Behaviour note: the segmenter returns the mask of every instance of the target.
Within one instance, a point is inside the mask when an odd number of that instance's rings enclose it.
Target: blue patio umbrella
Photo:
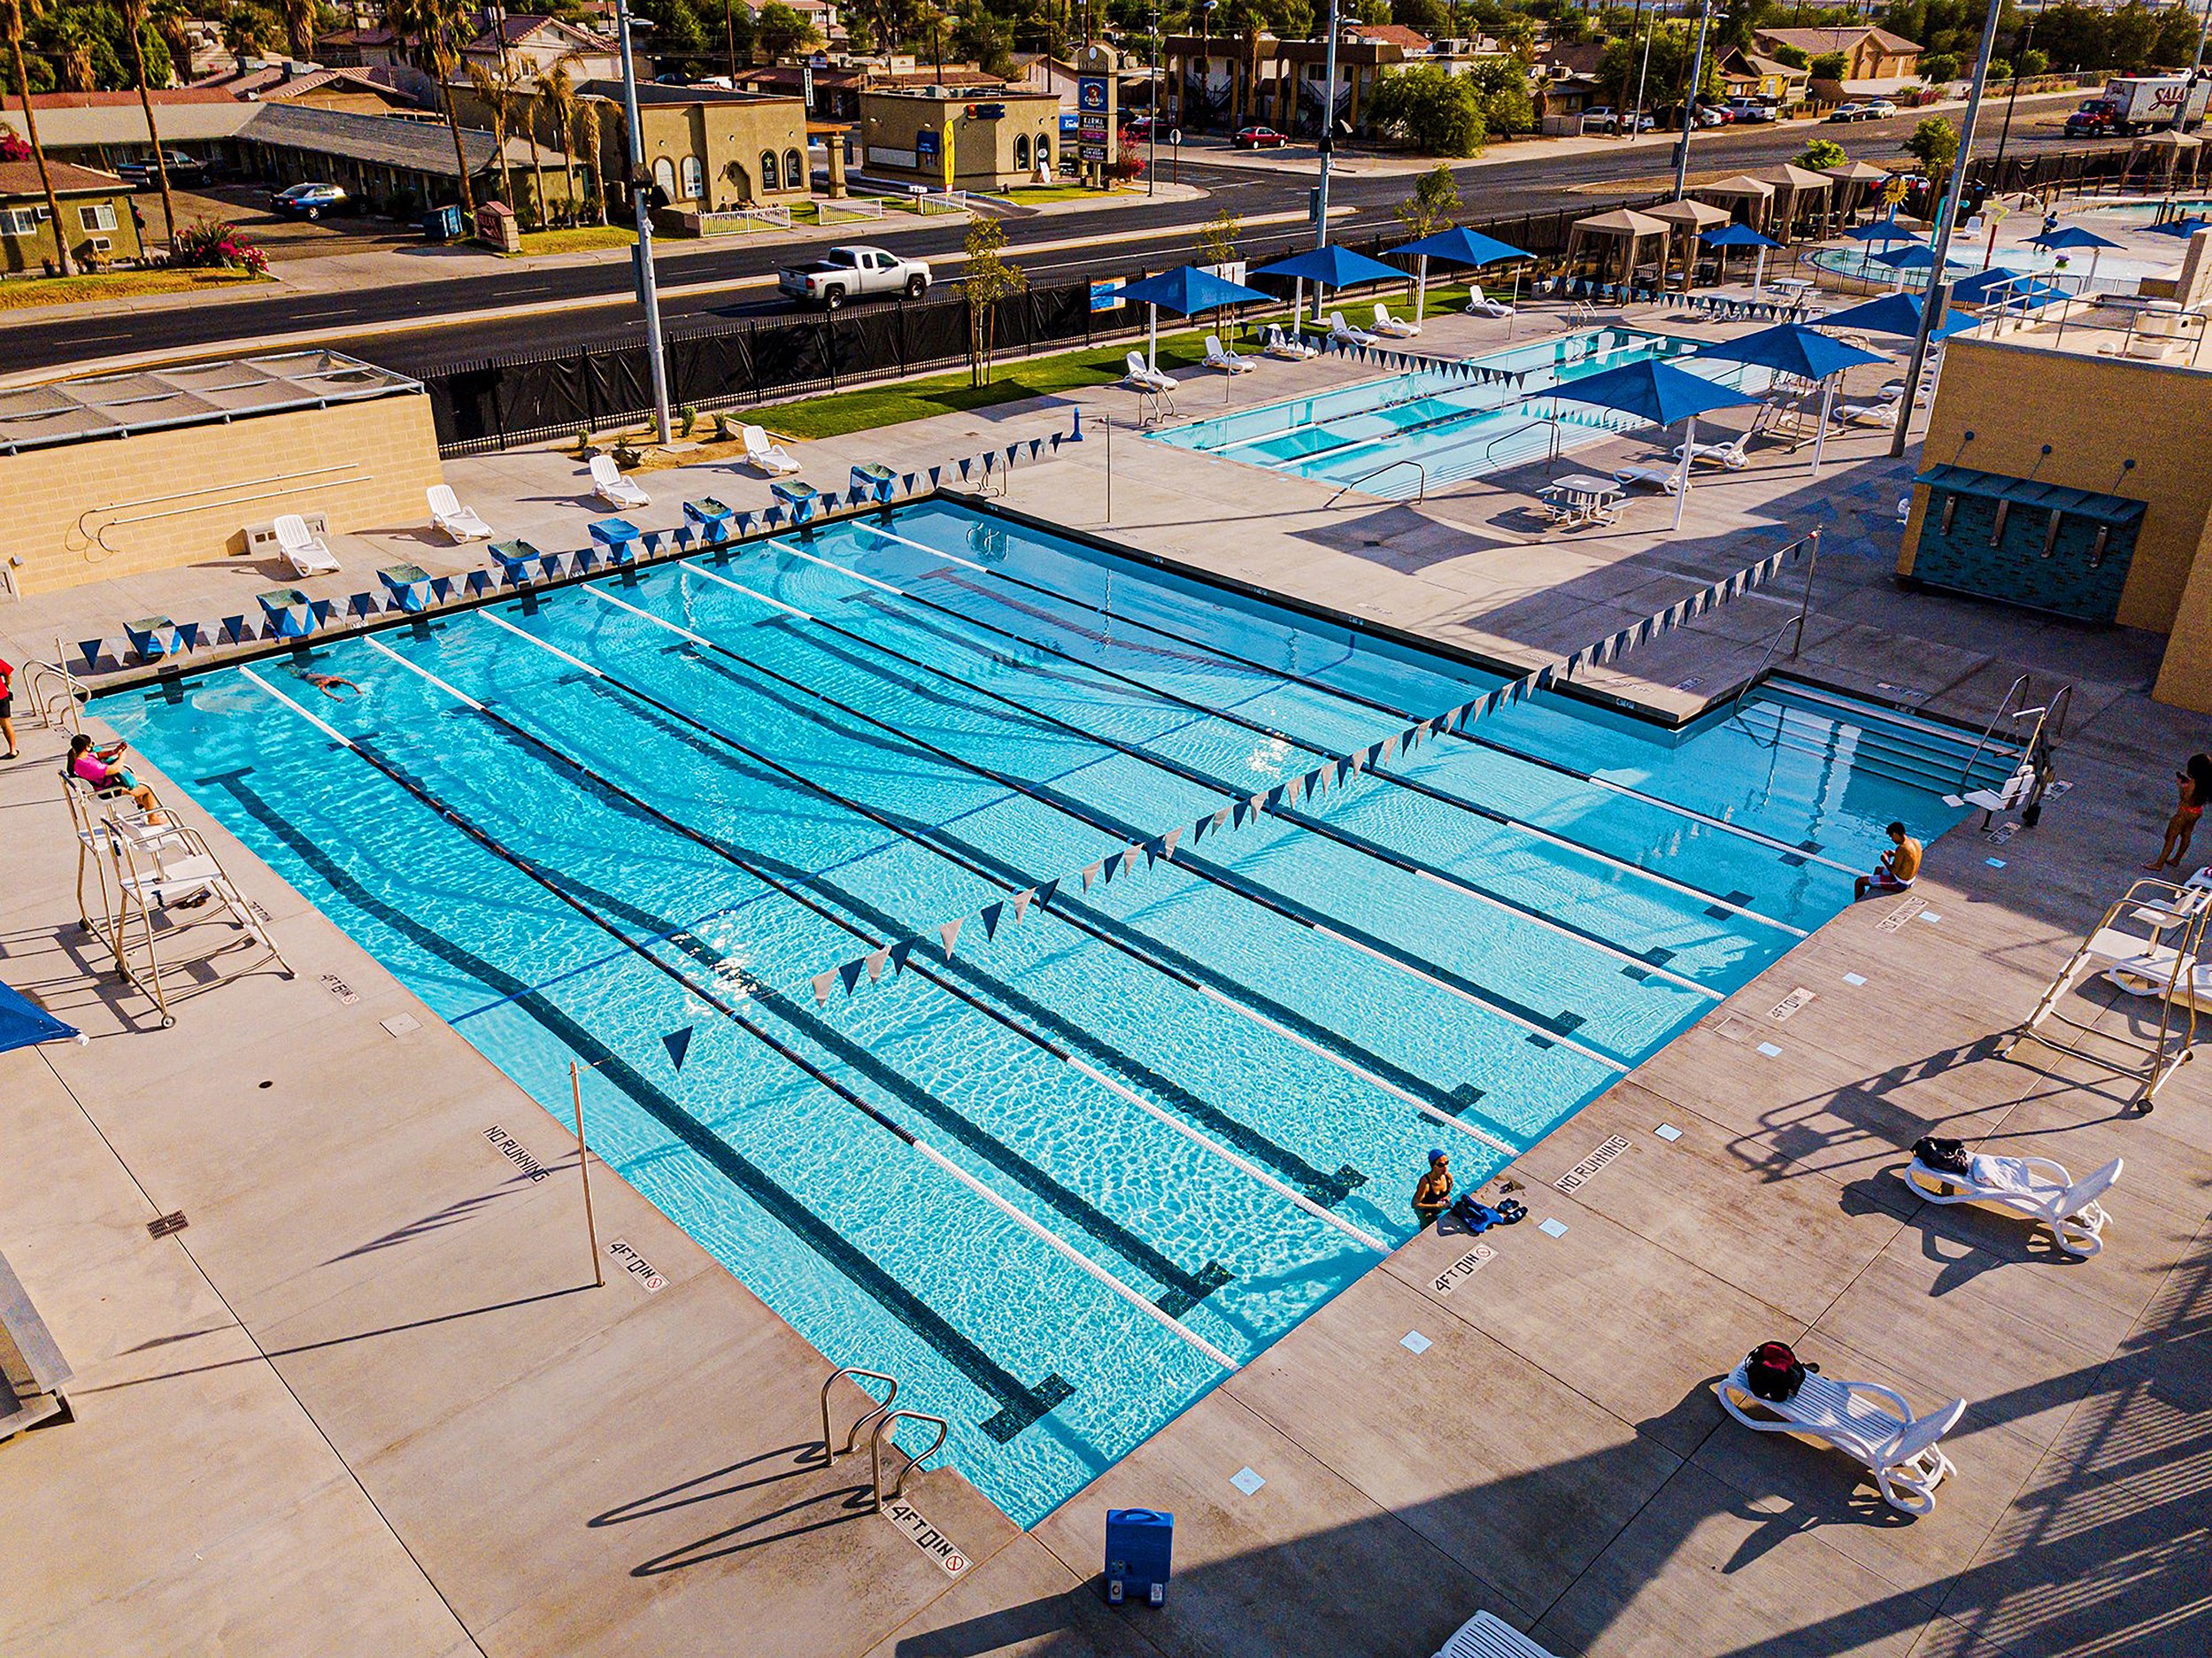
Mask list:
[[[2004,267],[1993,267],[1961,281],[1951,289],[1951,298],[1957,303],[1977,306],[1995,305],[2023,309],[2033,308],[2068,297],[2062,289]]]
[[[1553,389],[1553,397],[1610,409],[1664,428],[1682,421],[1685,427],[1681,470],[1676,487],[1674,527],[1678,528],[1689,485],[1690,460],[1695,447],[1695,416],[1721,407],[1756,405],[1761,399],[1714,381],[1649,358],[1563,383]]]
[[[0,1052],[58,1040],[73,1040],[81,1043],[86,1039],[75,1029],[57,1019],[9,985],[0,982]]]
[[[1754,289],[1763,289],[1763,256],[1767,250],[1779,249],[1783,245],[1743,224],[1731,223],[1712,233],[1698,232],[1699,239],[1708,247],[1725,249],[1747,246],[1758,250],[1754,275]]]
[[[2094,284],[2097,265],[2102,251],[2119,247],[2123,245],[2078,226],[2064,226],[2041,233],[2031,240],[2031,244],[2056,252],[2082,249],[2090,250],[2092,260],[2088,281]]]
[[[1416,256],[1420,260],[1416,289],[1416,322],[1425,312],[1425,293],[1428,260],[1433,257],[1446,264],[1476,268],[1506,260],[1532,258],[1534,255],[1490,236],[1461,227],[1453,227],[1390,250],[1394,254]]]
[[[1846,230],[1844,234],[1849,239],[1890,243],[1915,240],[1915,234],[1903,227],[1893,213],[1880,220]]]
[[[1189,265],[1123,286],[1121,297],[1127,302],[1145,304],[1148,309],[1147,364],[1156,371],[1157,313],[1161,308],[1182,316],[1238,303],[1270,303],[1271,296],[1229,281]]]
[[[2196,232],[2212,226],[2212,218],[2193,215],[2146,227],[2147,233],[2185,238],[2193,236]]]
[[[1903,336],[1917,335],[1923,310],[1922,297],[1895,292],[1821,318],[1819,326],[1824,328],[1843,328]],[[1962,329],[1977,326],[1975,319],[1952,315],[1931,333],[1931,339],[1940,339]]]
[[[1837,376],[1847,368],[1886,360],[1877,354],[1845,344],[1808,327],[1794,323],[1780,325],[1732,340],[1699,345],[1699,359],[1738,362],[1765,367],[1809,382],[1820,382],[1823,388],[1822,408],[1812,464],[1812,475],[1818,475]]]
[[[1369,281],[1404,280],[1403,271],[1336,244],[1330,244],[1251,272],[1252,275],[1290,276],[1295,281],[1293,325],[1297,328],[1302,307],[1304,282],[1310,280],[1315,284],[1318,303],[1320,291]]]

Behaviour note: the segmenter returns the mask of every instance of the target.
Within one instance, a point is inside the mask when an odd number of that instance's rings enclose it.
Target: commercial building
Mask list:
[[[1060,101],[1053,94],[997,90],[972,101],[930,89],[911,91],[868,91],[861,94],[859,134],[863,163],[868,173],[896,181],[989,191],[1006,189],[1052,173],[1059,161]]]
[[[638,89],[644,150],[639,170],[650,175],[656,189],[656,204],[675,216],[678,227],[697,229],[700,214],[804,199],[811,193],[808,118],[805,102],[797,96],[767,96],[717,89],[641,83]],[[601,100],[600,152],[596,160],[611,188],[631,174],[620,81],[588,81],[577,89],[581,96]],[[842,156],[832,155],[833,178],[841,182]]]
[[[319,514],[332,533],[421,520],[426,490],[443,481],[429,405],[419,383],[335,352],[316,351],[89,377],[0,391],[0,497],[10,502],[12,573],[19,591],[32,593],[247,553],[250,531],[284,513]]]
[[[58,264],[58,248],[64,241],[77,264],[139,258],[142,249],[132,205],[133,187],[113,175],[49,158],[48,171],[61,215],[61,234],[58,236],[35,161],[0,162],[0,269],[11,274],[39,271]]]
[[[2061,314],[1988,337],[1963,335],[1947,345],[1898,566],[1900,575],[1931,587],[1997,599],[2077,620],[2163,633],[2169,640],[2153,693],[2159,701],[2212,713],[2212,469],[2205,465],[2205,434],[2212,429],[2212,354],[2203,351],[2203,323],[2174,301],[2054,306]],[[2200,297],[2212,285],[2212,231],[2196,236],[2177,287]]]
[[[452,131],[441,120],[405,119],[283,104],[251,105],[233,144],[236,170],[281,186],[304,181],[342,185],[366,210],[411,220],[429,207],[458,203],[459,171]],[[490,131],[467,125],[460,130],[460,145],[476,199],[504,193],[508,176],[517,179],[515,193],[528,199],[538,187],[557,193],[566,189],[562,150],[513,132],[507,135],[503,150]]]

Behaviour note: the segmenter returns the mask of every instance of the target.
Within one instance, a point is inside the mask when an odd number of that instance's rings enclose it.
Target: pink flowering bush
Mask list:
[[[222,270],[239,270],[256,276],[266,274],[267,258],[265,251],[247,242],[235,225],[218,222],[189,227],[173,236],[166,262],[171,268]]]

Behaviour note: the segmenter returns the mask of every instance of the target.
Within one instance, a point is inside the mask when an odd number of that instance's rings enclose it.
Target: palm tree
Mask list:
[[[281,0],[281,14],[292,58],[304,62],[312,58],[317,10],[316,0]]]
[[[263,18],[259,12],[243,5],[233,5],[221,18],[222,43],[232,58],[236,73],[245,73],[248,56],[258,53],[262,45]]]
[[[91,92],[96,89],[96,74],[92,36],[89,21],[81,12],[73,9],[60,13],[54,34],[59,50],[57,77],[64,89],[74,92]]]
[[[160,136],[150,100],[143,50],[143,36],[147,26],[149,0],[120,0],[121,13],[128,34],[141,104],[155,158],[165,222],[165,242],[173,246],[178,229],[175,208]]]
[[[515,100],[515,83],[507,73],[472,61],[465,65],[465,73],[476,96],[489,112],[505,197],[511,207],[516,200],[511,162],[506,151],[506,140]]]
[[[193,38],[186,25],[191,15],[181,0],[153,0],[150,11],[152,26],[169,52],[176,81],[180,85],[189,85],[192,79]]]
[[[453,78],[460,62],[460,46],[473,13],[456,0],[393,0],[388,8],[388,26],[403,37],[414,35],[440,87],[443,111],[455,152],[459,190],[466,212],[473,221],[476,208],[469,168],[454,104]]]
[[[562,149],[566,204],[572,219],[582,219],[574,172],[572,135],[576,124],[578,104],[574,81],[570,73],[570,64],[579,62],[574,54],[564,54],[541,77],[541,93],[555,139]]]
[[[604,227],[609,221],[603,165],[601,161],[601,122],[597,98],[585,96],[579,100],[569,134],[572,150],[580,148],[590,156],[597,222]]]
[[[29,93],[24,48],[27,12],[35,15],[40,0],[0,0],[0,36],[9,48],[16,86],[21,100],[27,137],[35,162],[57,245],[58,273],[66,277],[73,269],[66,231],[36,126]]]

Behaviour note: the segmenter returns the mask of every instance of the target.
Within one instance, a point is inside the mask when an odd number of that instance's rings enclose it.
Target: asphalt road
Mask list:
[[[0,324],[0,357],[13,369],[58,366],[152,351],[188,356],[219,342],[309,333],[319,342],[407,373],[463,359],[636,337],[641,331],[628,262],[610,262],[319,294],[278,294],[261,299],[43,322],[32,313]],[[1009,250],[1036,281],[1060,282],[1169,262],[1191,251],[1198,227],[1225,205],[1246,218],[1303,211],[1314,176],[1310,168],[1276,171],[1203,160],[1204,150],[1187,146],[1181,177],[1208,190],[1206,199],[1009,219]],[[1543,156],[1456,170],[1468,219],[1576,207],[1601,208],[1613,193],[1586,188],[1614,181],[1623,195],[1659,189],[1669,170],[1670,146],[1649,143],[1563,157]],[[759,281],[817,243],[862,239],[864,231],[844,225],[802,243],[687,250],[660,258],[664,320],[674,328],[752,316],[789,314],[790,307]],[[1870,123],[1730,127],[1699,133],[1693,141],[1692,174],[1739,170],[1791,158],[1815,135],[1838,139],[1858,158],[1879,162],[1900,158],[1915,116]],[[1396,227],[1391,209],[1411,191],[1410,178],[1354,174],[1332,181],[1332,222],[1333,235],[1354,235]],[[2071,100],[2023,104],[2013,122],[2008,153],[2030,154],[2061,143],[2058,127]],[[921,258],[958,252],[966,226],[950,223],[886,239],[902,254]],[[469,320],[466,313],[511,305],[564,306],[521,317]],[[1300,232],[1289,222],[1252,231],[1247,244],[1284,243]],[[1101,244],[1021,254],[1026,245],[1096,237]],[[1997,120],[1987,120],[1977,154],[1995,149]],[[389,328],[418,317],[421,328]]]

